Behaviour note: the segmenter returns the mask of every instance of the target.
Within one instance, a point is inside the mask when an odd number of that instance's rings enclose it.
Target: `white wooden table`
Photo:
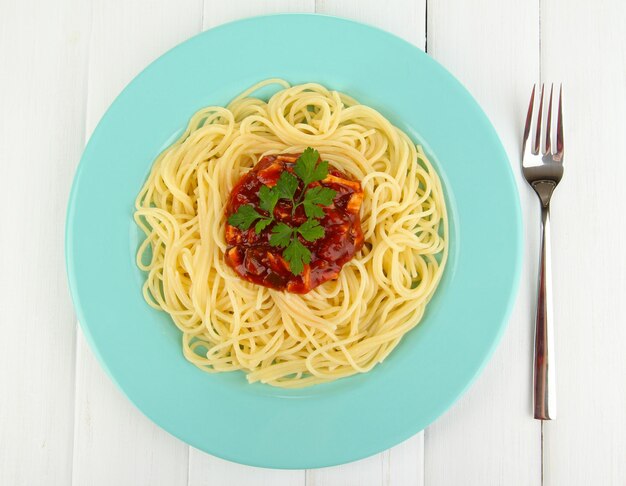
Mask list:
[[[520,485],[626,485],[626,190],[626,3],[621,0],[593,1],[585,0],[360,0],[113,0],[0,0],[0,485],[186,485],[357,486]],[[353,18],[389,30],[424,49],[456,75],[479,101],[499,132],[517,176],[525,218],[526,250],[521,287],[512,319],[497,352],[479,379],[456,405],[428,429],[395,448],[353,464],[319,470],[279,471],[241,466],[209,456],[168,435],[140,414],[120,393],[100,368],[77,326],[66,283],[63,252],[65,209],[72,177],[86,141],[111,100],[144,66],[168,49],[200,31],[237,18],[284,11],[317,12]],[[531,84],[537,80],[564,82],[566,93],[566,173],[553,202],[553,230],[557,344],[559,418],[543,425],[531,418],[530,387],[533,307],[538,250],[538,207],[534,196],[519,176],[520,135]]]

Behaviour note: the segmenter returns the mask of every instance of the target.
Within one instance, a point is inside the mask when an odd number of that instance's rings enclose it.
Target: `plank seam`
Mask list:
[[[424,16],[425,18],[424,23],[425,21],[424,32],[424,50],[427,54],[428,52],[428,0],[425,0],[425,14]]]
[[[73,383],[74,397],[73,404],[72,439],[70,451],[72,464],[70,479],[72,485],[75,484],[75,465],[76,435],[78,430],[77,421],[79,418],[77,414],[78,410],[78,330],[79,323],[76,315],[74,312],[74,328],[73,337],[74,343],[73,364]],[[89,99],[89,79],[91,63],[91,58],[93,31],[93,5],[90,5],[89,9],[86,53],[84,63],[83,90],[84,88],[82,110],[83,121],[82,125],[83,129],[81,135],[83,148],[87,145],[87,131]]]
[[[540,468],[541,474],[541,478],[540,482],[541,486],[543,486],[543,419],[541,422],[541,448],[540,446],[541,454],[541,470]]]
[[[541,0],[538,0],[538,25],[539,39],[538,43],[539,55],[538,54],[539,64],[538,68],[539,72],[539,80],[542,81],[542,33],[541,10]]]
[[[543,78],[542,69],[542,30],[541,11],[542,13],[541,4],[541,0],[537,0],[538,16],[538,32],[539,36],[538,43],[538,65],[539,79],[541,82]],[[545,468],[544,459],[544,422],[542,419],[540,427],[540,452],[541,456],[540,461],[540,485],[544,486],[544,466]]]

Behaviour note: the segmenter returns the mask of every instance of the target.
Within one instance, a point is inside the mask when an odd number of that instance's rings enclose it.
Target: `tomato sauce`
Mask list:
[[[311,251],[311,264],[305,264],[301,275],[294,275],[290,270],[289,264],[283,257],[283,248],[271,246],[269,242],[273,225],[281,222],[293,227],[298,226],[308,220],[302,205],[298,206],[292,216],[292,202],[284,199],[279,200],[274,209],[274,221],[257,235],[253,224],[248,230],[242,230],[226,222],[225,236],[228,247],[225,258],[227,263],[242,279],[271,288],[301,294],[306,293],[325,282],[337,277],[343,265],[350,260],[363,245],[363,236],[360,219],[360,209],[363,198],[363,192],[360,183],[339,170],[329,165],[328,176],[321,181],[311,183],[306,189],[300,179],[295,199],[305,190],[320,185],[330,188],[337,192],[331,205],[322,207],[325,214],[319,221],[325,232],[323,237],[310,243],[299,236],[299,241]],[[283,171],[293,172],[293,168],[300,154],[283,154],[263,157],[248,173],[243,176],[232,190],[225,212],[227,218],[245,204],[251,205],[261,214],[268,216],[267,211],[260,209],[258,192],[263,185],[274,187]]]

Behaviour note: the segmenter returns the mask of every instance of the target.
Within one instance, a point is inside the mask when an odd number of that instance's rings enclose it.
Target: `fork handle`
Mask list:
[[[551,420],[556,418],[556,400],[554,354],[554,337],[552,287],[550,236],[550,211],[549,204],[542,205],[541,214],[541,248],[537,308],[535,324],[534,371],[534,418],[542,420]]]

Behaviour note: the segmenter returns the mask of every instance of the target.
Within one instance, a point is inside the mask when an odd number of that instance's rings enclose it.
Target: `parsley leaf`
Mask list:
[[[294,168],[294,171],[299,178],[303,181],[305,189],[312,182],[323,180],[328,175],[328,162],[324,161],[317,163],[320,157],[319,152],[309,146],[298,159]]]
[[[280,196],[279,192],[276,187],[270,188],[264,185],[259,189],[259,204],[261,208],[269,212],[270,217],[273,217],[273,211]]]
[[[286,224],[281,222],[275,225],[272,229],[272,233],[270,239],[270,245],[273,246],[285,247],[289,245],[292,238],[293,232],[293,228]]]
[[[258,221],[255,226],[255,233],[260,234],[267,226],[273,222],[273,219],[269,218],[265,218]]]
[[[303,205],[307,218],[321,218],[325,216],[325,212],[319,205],[311,204],[304,200]]]
[[[258,213],[252,205],[241,205],[237,211],[229,216],[228,221],[231,225],[236,227],[242,230],[247,230],[252,224],[256,220],[264,217],[259,213]]]
[[[319,181],[323,180],[327,177],[328,173],[328,165],[329,165],[328,161],[320,161],[315,168],[312,175],[311,182]]]
[[[298,233],[307,241],[312,242],[323,237],[325,234],[325,230],[320,224],[318,220],[314,219],[309,219],[304,223],[297,228]]]
[[[274,188],[278,194],[280,199],[281,198],[292,200],[297,189],[298,185],[298,179],[294,175],[287,171],[283,171],[280,176],[279,180]]]
[[[309,201],[308,202],[321,205],[328,206],[332,204],[333,200],[337,193],[337,191],[327,187],[321,186],[317,186],[308,190],[305,195],[305,202]]]
[[[309,264],[311,260],[311,251],[296,238],[294,239],[284,251],[283,256],[290,265],[290,271],[295,275],[301,274],[304,268],[304,264]]]
[[[323,210],[320,206],[328,206],[332,204],[337,192],[327,187],[318,186],[310,189],[305,193],[303,204],[305,212],[308,218],[319,218],[324,216],[325,214]]]

